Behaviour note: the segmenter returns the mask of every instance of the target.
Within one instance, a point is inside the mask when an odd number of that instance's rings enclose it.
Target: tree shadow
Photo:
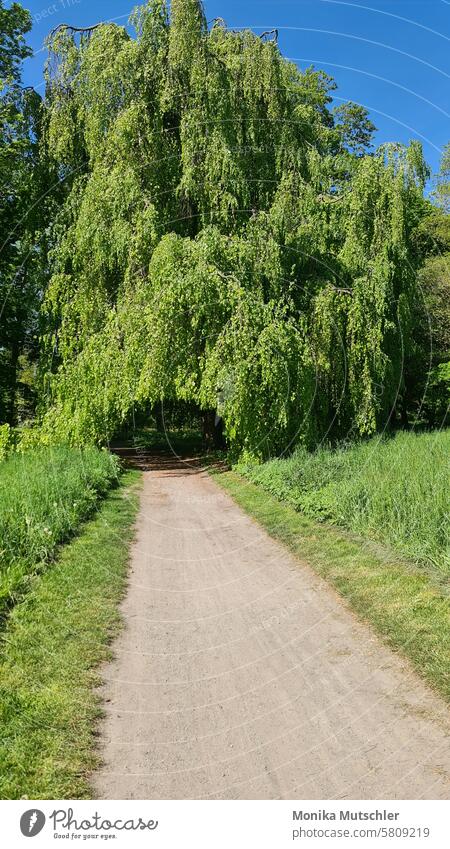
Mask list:
[[[130,468],[145,472],[152,471],[162,473],[166,476],[177,477],[188,475],[198,475],[210,470],[217,472],[225,472],[228,467],[224,459],[211,453],[197,454],[187,451],[177,453],[169,448],[163,449],[148,449],[126,445],[116,445],[110,447],[111,452],[118,456],[126,468]]]

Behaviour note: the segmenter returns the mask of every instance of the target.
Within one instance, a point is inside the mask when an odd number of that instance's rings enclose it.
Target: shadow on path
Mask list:
[[[169,448],[163,449],[152,448],[148,449],[131,446],[116,446],[110,446],[110,451],[122,460],[126,467],[146,471],[162,472],[166,476],[193,475],[198,475],[212,468],[218,471],[227,471],[226,463],[212,454],[206,453],[202,455],[195,455],[188,451],[178,455]]]

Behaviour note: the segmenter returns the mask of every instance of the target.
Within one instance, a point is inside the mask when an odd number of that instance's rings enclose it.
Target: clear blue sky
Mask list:
[[[302,67],[312,64],[327,71],[339,83],[335,101],[352,100],[367,106],[378,129],[377,141],[418,139],[422,141],[427,161],[436,171],[443,145],[450,139],[450,0],[319,0],[206,0],[205,7],[208,20],[221,16],[231,28],[252,27],[255,31],[277,27],[280,33],[279,42],[282,53]],[[33,15],[34,25],[29,39],[36,55],[25,63],[25,82],[42,89],[42,69],[45,58],[43,40],[50,29],[63,22],[86,26],[102,20],[113,20],[125,25],[134,3],[129,0],[21,0]]]

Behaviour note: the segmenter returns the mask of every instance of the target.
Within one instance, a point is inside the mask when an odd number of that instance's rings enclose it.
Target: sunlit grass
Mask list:
[[[392,546],[398,553],[423,566],[440,582],[448,580],[450,569],[449,542],[449,487],[450,430],[424,434],[400,433],[393,439],[373,439],[367,442],[334,450],[322,448],[312,454],[300,448],[288,459],[274,460],[260,466],[247,466],[238,470],[249,479],[311,518],[339,525],[370,539]]]
[[[102,496],[118,481],[119,469],[117,459],[107,452],[92,448],[79,450],[61,447],[34,448],[23,454],[16,454],[0,464],[0,616],[4,616],[8,608],[29,589],[35,576],[54,555],[59,544],[69,537],[92,511]]]
[[[61,550],[51,568],[38,577],[24,601],[12,611],[4,631],[0,663],[0,722],[2,729],[0,748],[0,798],[17,799],[25,796],[32,799],[92,798],[88,775],[98,762],[96,750],[96,721],[99,715],[99,702],[94,689],[98,681],[98,664],[109,656],[108,645],[119,624],[118,604],[125,588],[129,544],[138,503],[136,486],[140,476],[138,472],[129,472],[122,478],[121,485],[107,496],[95,517],[82,526],[79,534]]]

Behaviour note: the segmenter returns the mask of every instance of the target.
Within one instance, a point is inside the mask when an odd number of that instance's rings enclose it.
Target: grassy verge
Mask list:
[[[22,455],[16,454],[0,464],[0,617],[4,617],[9,608],[30,589],[36,576],[55,555],[58,545],[75,532],[80,524],[94,509],[99,501],[119,479],[119,465],[117,459],[107,452],[92,448],[80,450],[57,446],[31,449]]]
[[[365,442],[332,450],[324,447],[311,454],[299,447],[291,457],[239,469],[244,476],[314,520],[336,524],[370,539],[391,546],[401,555],[419,564],[442,587],[448,582],[450,575],[448,496],[449,484],[450,430],[419,434],[404,432],[390,439],[375,438]]]
[[[215,479],[249,515],[256,519],[273,536],[290,548],[296,555],[309,562],[318,573],[331,582],[357,613],[372,625],[391,647],[404,653],[413,663],[420,674],[446,698],[450,700],[450,599],[441,593],[438,586],[432,583],[427,574],[405,564],[376,549],[372,543],[360,542],[335,528],[314,521],[269,494],[260,487],[247,481],[233,471],[215,475]]]
[[[97,667],[109,654],[108,644],[119,626],[118,604],[125,587],[129,543],[137,509],[139,472],[128,472],[123,476],[120,486],[108,495],[95,517],[83,526],[78,536],[62,549],[53,567],[42,574],[22,603],[13,609],[5,631],[0,662],[0,718],[2,729],[0,752],[0,797],[5,799],[30,798],[89,798],[91,794],[86,774],[96,765],[95,728],[100,706],[93,690],[98,678]]]

